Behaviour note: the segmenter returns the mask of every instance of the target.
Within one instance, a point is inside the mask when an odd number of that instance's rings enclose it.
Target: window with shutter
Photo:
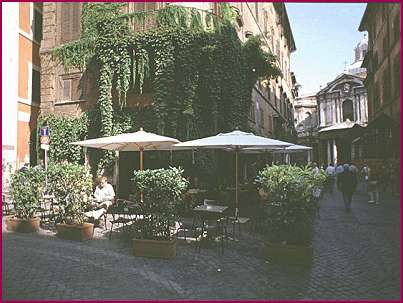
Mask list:
[[[71,100],[71,81],[70,79],[66,79],[62,81],[62,96],[61,101],[67,101]]]
[[[80,30],[81,8],[81,3],[62,2],[60,5],[60,21],[61,19],[60,26],[60,42],[63,43],[78,39],[80,36]]]
[[[61,76],[60,87],[60,96],[58,102],[73,101],[79,101],[83,100],[83,91],[80,84],[81,76],[80,74],[68,74],[70,75],[65,75]]]
[[[42,13],[36,9],[34,9],[33,29],[33,37],[35,41],[40,42],[41,42],[42,38]]]
[[[71,99],[74,101],[78,100],[82,100],[82,91],[80,85],[80,78],[74,78],[72,79],[71,80]]]

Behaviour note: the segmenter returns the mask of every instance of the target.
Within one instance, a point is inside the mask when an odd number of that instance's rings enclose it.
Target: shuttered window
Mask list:
[[[40,42],[41,42],[42,38],[42,17],[42,13],[36,9],[34,9],[33,29],[33,37],[35,41]]]
[[[80,26],[82,3],[63,2],[59,3],[60,7],[60,21],[61,19],[60,26],[61,30],[60,31],[60,42],[65,43],[70,41],[77,40],[80,36]]]
[[[75,74],[73,75],[65,75],[61,76],[60,81],[60,87],[59,91],[60,93],[59,102],[72,101],[80,101],[83,99],[82,95],[83,91],[81,87],[80,82],[81,77],[80,74]]]

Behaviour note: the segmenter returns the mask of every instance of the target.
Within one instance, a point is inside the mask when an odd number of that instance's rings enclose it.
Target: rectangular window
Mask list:
[[[62,100],[63,101],[67,101],[71,100],[71,80],[69,79],[65,80],[63,80],[62,89],[63,87]]]
[[[330,103],[327,103],[325,108],[326,120],[326,125],[331,125],[333,123],[333,119],[331,118],[333,118],[332,111]]]
[[[264,117],[264,112],[262,108],[261,107],[259,111],[260,113],[260,127],[263,128],[264,128],[265,124]]]
[[[394,61],[393,69],[394,71],[393,77],[394,79],[394,96],[399,96],[400,94],[400,83],[401,79],[400,72],[401,74],[400,61],[400,56],[397,56]]]
[[[63,43],[78,39],[80,37],[81,7],[82,4],[77,2],[63,2],[59,4],[60,6],[60,12],[61,16],[60,18],[61,22],[60,26],[61,30],[60,35],[60,42]]]
[[[31,101],[34,103],[40,103],[40,72],[36,70],[33,69],[32,72],[32,92]]]
[[[157,2],[132,2],[134,3],[129,3],[129,10],[132,11],[141,11],[156,10],[157,8]]]
[[[65,75],[61,77],[60,86],[60,99],[59,97],[60,102],[69,101],[79,101],[83,100],[82,91],[80,83],[81,77],[80,75],[75,74],[73,75]]]
[[[40,12],[36,9],[34,9],[33,29],[33,39],[38,42],[41,42],[42,38],[42,13]]]

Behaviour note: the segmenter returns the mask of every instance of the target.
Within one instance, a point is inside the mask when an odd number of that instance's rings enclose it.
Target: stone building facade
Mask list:
[[[369,45],[368,52],[362,65],[367,68],[368,73],[364,83],[368,91],[368,127],[366,131],[359,139],[368,147],[366,150],[366,158],[384,159],[393,158],[400,159],[400,83],[401,79],[400,52],[401,45],[400,38],[400,29],[401,25],[400,14],[401,7],[400,3],[368,3],[359,27],[359,31],[368,31],[369,41]]]
[[[42,38],[42,3],[23,2],[19,3],[2,3],[2,37],[3,45],[8,46],[3,48],[2,65],[3,80],[2,103],[2,149],[3,179],[9,172],[19,168],[32,160],[30,156],[30,146],[31,134],[35,132],[40,100],[40,77],[41,67],[39,53],[40,42]]]
[[[311,93],[295,98],[294,105],[294,120],[297,136],[298,144],[306,146],[312,147],[312,155],[311,160],[316,162],[319,161],[318,146],[318,117],[316,93]]]
[[[236,9],[238,15],[236,24],[239,37],[244,42],[250,35],[261,34],[268,50],[277,55],[278,60],[277,64],[281,69],[284,76],[277,79],[262,81],[256,84],[251,97],[253,101],[250,111],[250,124],[258,134],[271,137],[289,138],[294,134],[293,119],[293,106],[295,79],[291,76],[290,63],[290,55],[295,49],[295,44],[284,3],[258,3],[234,2],[230,4]],[[72,70],[66,73],[61,65],[56,65],[51,56],[52,49],[64,43],[79,38],[80,34],[80,14],[82,7],[81,3],[49,2],[44,4],[44,30],[41,48],[41,58],[43,67],[41,87],[42,91],[41,112],[45,114],[51,113],[69,115],[76,115],[93,107],[96,102],[96,94],[88,94],[96,89],[95,73],[82,74],[77,70]],[[170,4],[159,2],[138,3],[128,3],[127,11],[158,9]],[[218,13],[218,7],[216,3],[203,3],[182,2],[173,4],[193,7]],[[135,106],[151,103],[151,95],[144,94],[140,96],[128,96],[128,106]]]

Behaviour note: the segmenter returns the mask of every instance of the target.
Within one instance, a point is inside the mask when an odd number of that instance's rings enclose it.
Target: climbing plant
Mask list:
[[[69,143],[82,140],[86,135],[88,127],[87,115],[83,115],[77,118],[75,117],[67,117],[52,115],[42,116],[38,119],[38,128],[47,125],[50,131],[50,147],[48,155],[51,162],[59,162],[66,161],[74,163],[80,163],[83,159],[82,148],[78,146],[69,144]]]
[[[64,65],[66,69],[73,67],[84,69],[93,62],[99,66],[99,76],[98,80],[99,92],[96,111],[86,115],[89,137],[107,136],[131,129],[136,123],[143,126],[147,123],[147,129],[165,135],[176,137],[181,140],[186,140],[232,130],[236,127],[248,130],[248,118],[252,87],[259,77],[274,77],[279,75],[279,71],[274,65],[275,57],[263,50],[260,37],[253,37],[243,44],[239,39],[233,24],[236,14],[228,3],[222,3],[220,8],[221,16],[199,10],[170,5],[162,9],[154,11],[139,11],[132,13],[123,13],[123,3],[86,3],[83,8],[82,19],[82,36],[79,40],[62,45],[53,51],[54,58]],[[126,124],[115,125],[116,119],[115,113],[125,113],[127,94],[130,91],[141,95],[147,88],[152,94],[152,103],[150,107],[136,110]],[[113,159],[111,152],[101,152],[98,163],[98,170],[109,165]]]

